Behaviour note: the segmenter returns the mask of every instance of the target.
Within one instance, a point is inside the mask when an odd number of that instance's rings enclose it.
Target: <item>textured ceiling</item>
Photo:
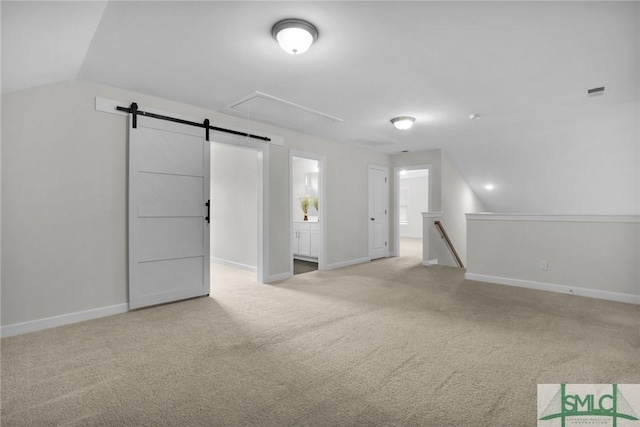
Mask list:
[[[101,83],[229,113],[228,106],[258,91],[344,120],[340,122],[328,120],[291,120],[289,113],[265,118],[246,107],[234,113],[349,144],[360,144],[387,153],[442,148],[490,210],[509,212],[598,213],[638,213],[638,134],[640,83],[640,7],[638,2],[197,2],[118,2],[2,3],[2,92],[74,78]],[[312,21],[319,29],[319,38],[307,53],[296,57],[284,53],[270,36],[271,26],[280,19],[294,17]],[[409,132],[396,131],[388,121],[396,115],[412,115],[418,120]],[[605,95],[589,99],[586,89],[605,84]],[[489,181],[497,187],[492,193],[483,188]],[[469,121],[471,113],[481,114],[481,120]]]

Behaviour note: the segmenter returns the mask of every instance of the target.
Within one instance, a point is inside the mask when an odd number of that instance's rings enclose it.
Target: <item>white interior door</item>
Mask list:
[[[387,204],[388,172],[387,168],[376,166],[369,166],[369,255],[371,259],[376,259],[388,256],[387,244],[388,240],[388,227],[387,214],[388,208]]]
[[[209,196],[210,143],[206,141],[204,129],[181,124],[137,116],[137,128],[133,128],[130,120],[129,143],[129,308],[137,308],[209,294],[209,229],[207,204]]]

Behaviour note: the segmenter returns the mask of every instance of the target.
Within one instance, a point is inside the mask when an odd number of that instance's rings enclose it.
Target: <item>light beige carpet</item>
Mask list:
[[[467,281],[460,270],[447,267],[423,267],[413,258],[384,259],[339,270],[312,272],[275,285],[252,284],[255,274],[222,272],[212,287],[212,298],[201,298],[2,340],[2,426],[84,425],[91,426],[335,425],[506,426],[536,426],[536,383],[640,383],[640,312],[638,306]]]
[[[399,242],[399,256],[404,257],[418,258],[421,260],[423,256],[423,238],[416,238],[400,237]]]

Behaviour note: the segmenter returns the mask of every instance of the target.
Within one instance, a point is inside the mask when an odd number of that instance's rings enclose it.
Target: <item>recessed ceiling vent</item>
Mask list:
[[[604,95],[605,88],[603,85],[602,87],[598,87],[590,89],[587,90],[587,95],[591,97],[594,96]]]

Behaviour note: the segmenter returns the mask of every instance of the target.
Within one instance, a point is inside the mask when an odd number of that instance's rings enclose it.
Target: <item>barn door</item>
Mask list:
[[[210,165],[210,143],[205,140],[205,129],[139,116],[134,129],[130,120],[129,133],[129,305],[131,309],[179,300],[209,294],[209,226],[208,209]]]

